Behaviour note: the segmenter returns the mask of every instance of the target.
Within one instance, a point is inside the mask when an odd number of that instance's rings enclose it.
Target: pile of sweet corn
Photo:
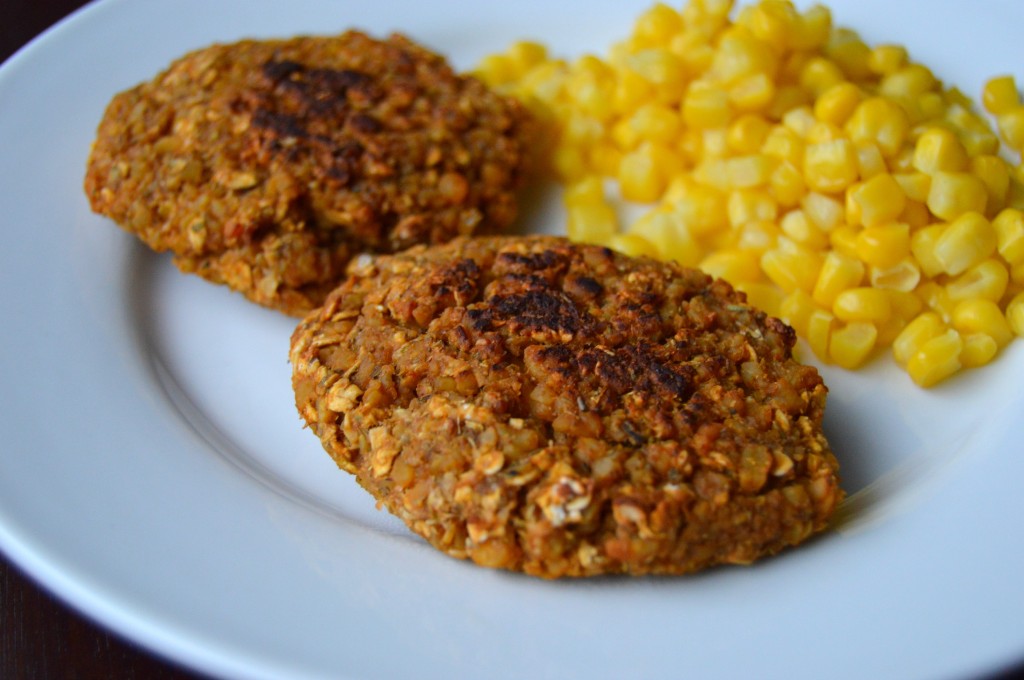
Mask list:
[[[692,0],[680,10],[658,3],[638,17],[630,35],[602,57],[586,55],[569,62],[551,57],[543,45],[524,41],[483,59],[475,72],[491,86],[521,98],[551,130],[551,167],[564,184],[570,238],[697,266],[745,291],[750,301],[790,323],[820,359],[853,370],[886,346],[918,385],[931,386],[964,368],[987,365],[1024,325],[1024,167],[1005,161],[1000,142],[1017,155],[1024,149],[1024,108],[1012,76],[996,77],[985,86],[982,101],[998,129],[958,90],[947,88],[900,45],[868,46],[851,30],[833,27],[829,9],[817,5],[801,13],[788,0],[765,0],[733,11],[732,0]],[[623,203],[652,205],[640,218],[625,224]]]

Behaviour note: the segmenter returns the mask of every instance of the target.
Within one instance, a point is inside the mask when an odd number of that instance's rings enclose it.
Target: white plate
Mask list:
[[[529,2],[464,5],[453,0],[382,2],[244,0],[112,0],[86,8],[44,35],[0,68],[0,324],[0,548],[57,595],[109,627],[173,659],[215,675],[262,678],[479,677],[584,678],[653,676],[831,678],[957,678],[995,670],[1024,656],[1024,551],[1021,437],[1023,346],[1018,341],[992,366],[963,375],[932,391],[919,391],[884,359],[860,374],[825,371],[832,391],[826,423],[855,501],[849,526],[752,568],[720,568],[692,578],[548,582],[487,570],[441,556],[383,513],[331,462],[294,413],[286,354],[292,321],[176,270],[89,210],[80,186],[89,144],[106,103],[114,93],[150,77],[181,53],[216,41],[337,31],[356,25],[378,34],[399,28],[465,66],[518,37],[538,37],[568,56],[602,50],[624,32],[645,2]],[[1012,0],[971,3],[897,0],[834,1],[836,23],[855,26],[870,43],[904,42],[917,58],[968,93],[978,93],[985,78],[1018,67],[1024,8]],[[533,214],[536,229],[559,230],[559,213],[551,208]]]

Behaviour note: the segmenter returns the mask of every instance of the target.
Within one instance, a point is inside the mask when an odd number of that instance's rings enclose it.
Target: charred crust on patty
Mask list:
[[[336,462],[415,532],[449,555],[547,578],[604,574],[681,574],[723,563],[746,563],[796,544],[824,528],[841,497],[836,460],[820,428],[827,391],[816,370],[791,358],[795,338],[788,326],[749,306],[728,284],[692,270],[549,237],[471,238],[353,262],[349,277],[293,333],[290,357],[298,411]]]

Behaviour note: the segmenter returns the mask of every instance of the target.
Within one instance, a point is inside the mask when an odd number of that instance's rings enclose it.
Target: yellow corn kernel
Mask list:
[[[944,286],[935,281],[926,281],[918,286],[915,292],[926,306],[939,314],[943,319],[948,321],[952,319],[952,314],[956,304],[949,296],[948,292]]]
[[[958,173],[936,172],[932,177],[927,203],[929,210],[938,217],[945,220],[953,220],[967,212],[985,213],[987,201],[987,191],[983,181],[968,173]]]
[[[613,101],[614,73],[609,65],[593,55],[585,55],[572,64],[566,86],[568,93],[576,107],[581,111],[600,120],[607,120],[614,114]]]
[[[938,313],[928,311],[920,314],[907,324],[892,343],[894,359],[902,365],[906,365],[909,360],[927,341],[944,333],[948,329]]]
[[[845,139],[844,133],[839,127],[829,123],[818,121],[813,124],[807,132],[805,142],[809,145],[835,141]],[[859,173],[859,156],[857,156],[858,168]],[[856,153],[856,145],[854,149]]]
[[[758,39],[779,48],[784,48],[790,45],[795,24],[799,16],[791,4],[782,2],[760,2],[752,6],[737,19],[737,23],[746,27]]]
[[[810,292],[814,287],[821,264],[818,254],[795,244],[788,246],[784,245],[784,241],[780,238],[780,245],[773,249],[765,251],[761,256],[760,260],[761,268],[767,277],[786,293],[799,289]]]
[[[635,20],[632,37],[637,44],[649,47],[664,45],[677,33],[683,28],[683,22],[678,12],[664,3],[658,2],[645,11]]]
[[[858,205],[862,224],[867,227],[874,227],[896,219],[902,211],[906,200],[905,194],[899,183],[890,175],[886,173],[877,175],[859,184],[852,192],[852,198]]]
[[[870,50],[857,33],[849,29],[841,28],[835,28],[831,33],[827,42],[824,47],[824,52],[841,67],[848,77],[854,81],[870,77],[871,71],[868,65]]]
[[[701,148],[705,156],[709,157],[724,158],[729,154],[729,151],[727,127],[714,127],[716,128],[706,129],[701,132]]]
[[[804,153],[804,176],[808,186],[817,192],[830,193],[840,192],[858,179],[859,169],[856,149],[849,139],[837,139],[808,145]]]
[[[570,239],[579,242],[598,244],[605,244],[618,231],[618,218],[612,206],[602,201],[581,201],[569,205],[567,212],[567,233]]]
[[[785,235],[794,241],[814,250],[821,250],[828,244],[828,236],[813,223],[802,210],[794,210],[785,214],[779,222],[780,229]]]
[[[682,104],[682,116],[686,125],[699,128],[713,128],[727,125],[732,117],[732,110],[728,98],[728,93],[720,89],[709,87],[699,87],[692,85],[687,92]]]
[[[922,203],[926,203],[931,185],[931,177],[925,173],[917,172],[910,173],[900,173],[892,175],[893,179],[899,184],[905,195],[908,199]]]
[[[868,59],[868,66],[872,72],[880,75],[884,75],[892,73],[903,67],[907,60],[907,51],[905,47],[897,45],[878,45],[871,50]]]
[[[944,263],[936,257],[935,246],[948,227],[946,223],[936,223],[914,231],[911,236],[911,251],[923,274],[928,277],[936,276],[944,271]]]
[[[734,28],[721,32],[718,45],[709,73],[716,81],[732,84],[744,77],[758,72],[773,75],[778,68],[776,56],[770,46],[756,39],[745,30]]]
[[[884,159],[876,144],[872,142],[860,142],[855,145],[857,155],[860,180],[866,180],[878,175],[887,172],[887,167]]]
[[[994,132],[987,130],[983,131],[973,130],[960,130],[959,136],[968,154],[971,158],[981,155],[991,155],[998,154],[1000,145],[998,136]]]
[[[766,250],[776,247],[781,231],[774,221],[753,221],[742,225],[736,239],[736,247],[746,250],[762,253]]]
[[[587,163],[589,168],[595,173],[603,177],[617,177],[623,153],[616,145],[610,142],[603,141],[594,143],[588,150],[587,157]]]
[[[996,302],[986,299],[968,299],[960,302],[954,307],[951,319],[953,325],[961,334],[983,333],[994,339],[1000,349],[1005,346],[1013,339],[1013,332],[1007,318],[1000,309]]]
[[[836,227],[829,234],[829,241],[833,250],[853,258],[857,259],[856,247],[857,237],[860,230],[855,226],[843,224]]]
[[[649,102],[636,109],[628,119],[630,126],[638,139],[665,144],[674,143],[678,136],[681,128],[681,121],[678,113],[666,105],[653,102]]]
[[[734,227],[738,227],[749,222],[760,221],[768,221],[776,219],[778,212],[777,204],[768,192],[754,189],[740,189],[730,192],[727,205],[728,217],[729,224]]]
[[[824,256],[821,267],[812,292],[812,301],[830,309],[841,291],[859,287],[863,280],[865,269],[864,264],[856,258],[848,256],[836,251],[830,251]]]
[[[1019,152],[1024,150],[1024,105],[1018,105],[1003,113],[997,116],[997,123],[1000,135],[1007,146],[1014,150]]]
[[[1012,109],[1021,103],[1020,97],[1013,75],[1004,75],[992,78],[985,83],[982,94],[982,102],[985,109],[990,113],[997,116]]]
[[[820,309],[814,309],[808,317],[806,339],[815,355],[823,361],[830,361],[829,348],[832,334],[838,323],[834,315],[830,312]]]
[[[910,255],[910,233],[909,226],[904,223],[891,222],[887,224],[865,228],[857,235],[856,248],[857,256],[866,263],[874,267],[887,268],[892,267]]]
[[[945,100],[940,92],[928,92],[920,96],[917,101],[917,105],[921,116],[920,120],[929,121],[941,118],[945,115],[946,109],[946,104]]]
[[[712,233],[724,229],[729,223],[729,215],[727,207],[727,197],[719,191],[706,187],[696,186],[690,188],[683,196],[672,203],[672,209],[692,233],[696,236]]]
[[[800,85],[817,96],[823,93],[845,81],[843,72],[835,62],[823,57],[813,57],[803,65],[800,75]]]
[[[677,102],[685,91],[687,83],[686,68],[681,58],[663,46],[641,50],[629,55],[626,60],[627,66],[650,83],[656,100],[665,103]]]
[[[490,54],[482,58],[473,71],[474,75],[492,87],[496,87],[514,81],[518,74],[514,61],[507,54]]]
[[[995,340],[990,336],[984,333],[971,333],[966,335],[961,334],[963,345],[960,356],[960,360],[964,368],[976,368],[990,363],[998,352],[999,348]]]
[[[648,143],[644,143],[634,151],[624,154],[619,164],[618,179],[622,196],[627,200],[639,202],[652,202],[657,200],[663,193],[667,184],[667,178],[677,169],[671,160],[670,153],[663,151],[662,147]]]
[[[696,165],[703,160],[705,152],[703,147],[704,141],[702,131],[696,128],[691,128],[684,125],[680,134],[678,145],[681,153],[691,165]]]
[[[742,78],[730,87],[728,93],[730,102],[736,111],[754,112],[766,109],[772,101],[775,93],[775,84],[767,73],[755,73]]]
[[[909,292],[914,290],[921,281],[921,269],[913,257],[906,257],[890,267],[871,267],[868,280],[873,287],[890,291]]]
[[[1007,305],[1006,310],[1006,317],[1008,324],[1016,336],[1024,337],[1024,291],[1014,296]]]
[[[957,106],[970,108],[973,104],[971,98],[958,88],[957,87],[953,87],[944,93],[947,103],[951,106]]]
[[[782,300],[779,307],[779,317],[795,329],[799,337],[806,337],[808,333],[808,322],[811,314],[816,310],[820,309],[806,291],[796,289],[785,296]]]
[[[943,127],[935,126],[929,128],[920,135],[914,148],[913,159],[913,167],[919,171],[930,175],[939,172],[959,172],[967,168],[968,162],[967,153],[959,139],[954,133]]]
[[[958,132],[972,131],[977,132],[990,132],[991,128],[985,119],[975,112],[973,103],[970,98],[954,88],[946,94],[949,104],[947,108],[945,119]]]
[[[920,64],[909,64],[883,77],[878,88],[878,92],[883,95],[898,100],[906,100],[912,102],[925,93],[934,89],[937,84],[935,77],[928,68]]]
[[[567,68],[564,62],[559,60],[541,62],[529,70],[523,77],[520,89],[529,93],[538,100],[547,104],[552,104],[563,96],[567,79]]]
[[[680,58],[687,73],[692,74],[704,73],[709,69],[714,57],[714,47],[708,42],[709,36],[707,32],[698,28],[687,28],[671,38],[668,44],[669,50]]]
[[[624,155],[619,164],[618,177],[621,193],[625,199],[640,202],[652,202],[658,199],[665,187],[665,177],[661,175],[654,161],[647,155],[638,153],[634,151]]]
[[[603,203],[606,199],[603,181],[599,177],[593,176],[588,176],[567,186],[563,196],[563,200],[567,206],[571,206],[590,203]]]
[[[1010,169],[1006,161],[996,155],[984,154],[972,158],[970,162],[970,172],[980,179],[985,185],[988,194],[986,209],[989,214],[993,214],[1005,205],[1010,183]]]
[[[830,232],[843,223],[845,218],[844,206],[833,197],[817,192],[808,192],[801,201],[801,207],[813,224],[823,231]]]
[[[990,222],[977,212],[965,212],[951,223],[941,234],[934,244],[933,256],[942,266],[942,271],[951,275],[957,275],[992,255],[997,245],[996,233]]]
[[[611,139],[620,150],[628,152],[634,150],[639,144],[641,139],[635,128],[627,117],[614,123],[611,127],[609,135]]]
[[[832,332],[829,343],[829,355],[832,361],[844,368],[852,370],[859,367],[867,360],[875,346],[878,338],[878,330],[871,322],[856,321],[848,323]]]
[[[1006,208],[999,213],[991,223],[997,238],[997,249],[999,253],[1009,264],[1014,265],[1024,261],[1024,212],[1014,208]]]
[[[950,329],[941,334],[928,340],[922,346],[907,362],[907,371],[911,378],[921,387],[930,387],[958,372],[962,367],[960,356],[963,346],[963,340],[955,330]]]
[[[518,77],[521,77],[534,67],[544,62],[548,59],[548,53],[547,49],[543,44],[533,41],[520,40],[512,43],[507,51],[507,55],[514,65]]]
[[[613,235],[607,243],[607,246],[617,251],[633,257],[642,256],[657,258],[660,256],[657,248],[643,237],[635,233],[618,233]]]
[[[845,124],[844,128],[853,142],[875,142],[885,158],[894,158],[901,149],[909,131],[909,123],[906,113],[899,105],[887,99],[879,97],[872,97],[860,103]]]
[[[793,132],[802,139],[806,139],[812,130],[818,122],[814,117],[812,109],[808,106],[799,106],[791,109],[784,114],[782,118],[782,124]]]
[[[777,287],[769,283],[750,281],[739,281],[734,287],[745,294],[749,303],[771,316],[778,316],[783,294]]]
[[[587,146],[603,138],[605,134],[605,127],[601,121],[591,116],[585,115],[571,115],[563,127],[562,138],[565,142],[582,146]]]
[[[1005,292],[1009,281],[1009,273],[1005,265],[996,259],[989,258],[971,266],[959,276],[947,283],[946,288],[951,300],[956,301],[971,299],[984,299],[994,301],[1000,300]]]
[[[751,188],[769,184],[776,162],[771,157],[759,154],[732,157],[726,161],[728,179],[731,188]]]
[[[859,287],[842,291],[836,295],[832,308],[833,314],[842,321],[864,321],[881,323],[889,319],[892,313],[891,300],[886,291],[867,287]]]
[[[795,132],[783,125],[779,125],[772,128],[768,134],[761,149],[762,153],[787,161],[797,167],[802,167],[804,155],[804,142]]]
[[[813,110],[815,116],[818,120],[838,126],[843,126],[863,99],[863,95],[860,89],[852,83],[843,81],[834,84],[826,90],[822,92],[815,102]]]
[[[745,114],[740,116],[729,126],[726,136],[727,144],[732,151],[741,154],[753,154],[759,152],[771,128],[772,124],[763,117],[755,114]]]
[[[583,178],[588,174],[586,159],[583,152],[579,147],[572,145],[559,145],[553,150],[552,161],[555,171],[564,182],[571,182]]]
[[[801,172],[792,164],[787,161],[781,161],[775,167],[769,179],[769,184],[772,194],[780,206],[788,208],[798,205],[807,193],[807,187]]]
[[[616,69],[615,84],[612,100],[613,110],[620,115],[633,112],[640,106],[654,98],[653,85],[637,72],[627,68]]]
[[[821,46],[827,41],[832,27],[831,22],[831,11],[823,5],[812,5],[803,14],[799,15],[792,28],[791,39],[792,49],[805,50],[815,49]]]
[[[698,264],[699,268],[711,276],[723,279],[734,284],[740,282],[757,282],[761,277],[759,257],[757,252],[733,249],[731,250],[721,250],[711,253]]]
[[[679,215],[672,211],[659,208],[650,211],[636,220],[629,228],[628,233],[637,235],[654,246],[662,259],[675,261],[684,266],[694,267],[703,257],[702,249]]]

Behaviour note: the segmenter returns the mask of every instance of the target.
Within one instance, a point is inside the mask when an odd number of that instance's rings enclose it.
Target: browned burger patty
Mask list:
[[[291,357],[298,410],[336,462],[417,533],[449,555],[545,577],[690,572],[718,563],[746,563],[794,544],[823,529],[841,497],[836,460],[820,429],[827,390],[815,369],[792,360],[793,332],[787,325],[751,307],[728,284],[695,271],[550,237],[458,239],[450,244],[354,261],[348,279],[299,325],[292,338]]]
[[[525,168],[528,117],[522,105],[493,93],[474,78],[456,75],[441,57],[396,34],[381,42],[356,31],[333,37],[313,37],[216,45],[185,55],[153,80],[117,95],[106,109],[88,165],[84,187],[94,210],[111,218],[158,251],[171,250],[180,269],[235,288],[258,303],[300,316],[321,303],[326,293],[338,284],[350,257],[365,250],[392,252],[419,243],[437,243],[481,229],[502,229],[515,219],[515,192]]]

